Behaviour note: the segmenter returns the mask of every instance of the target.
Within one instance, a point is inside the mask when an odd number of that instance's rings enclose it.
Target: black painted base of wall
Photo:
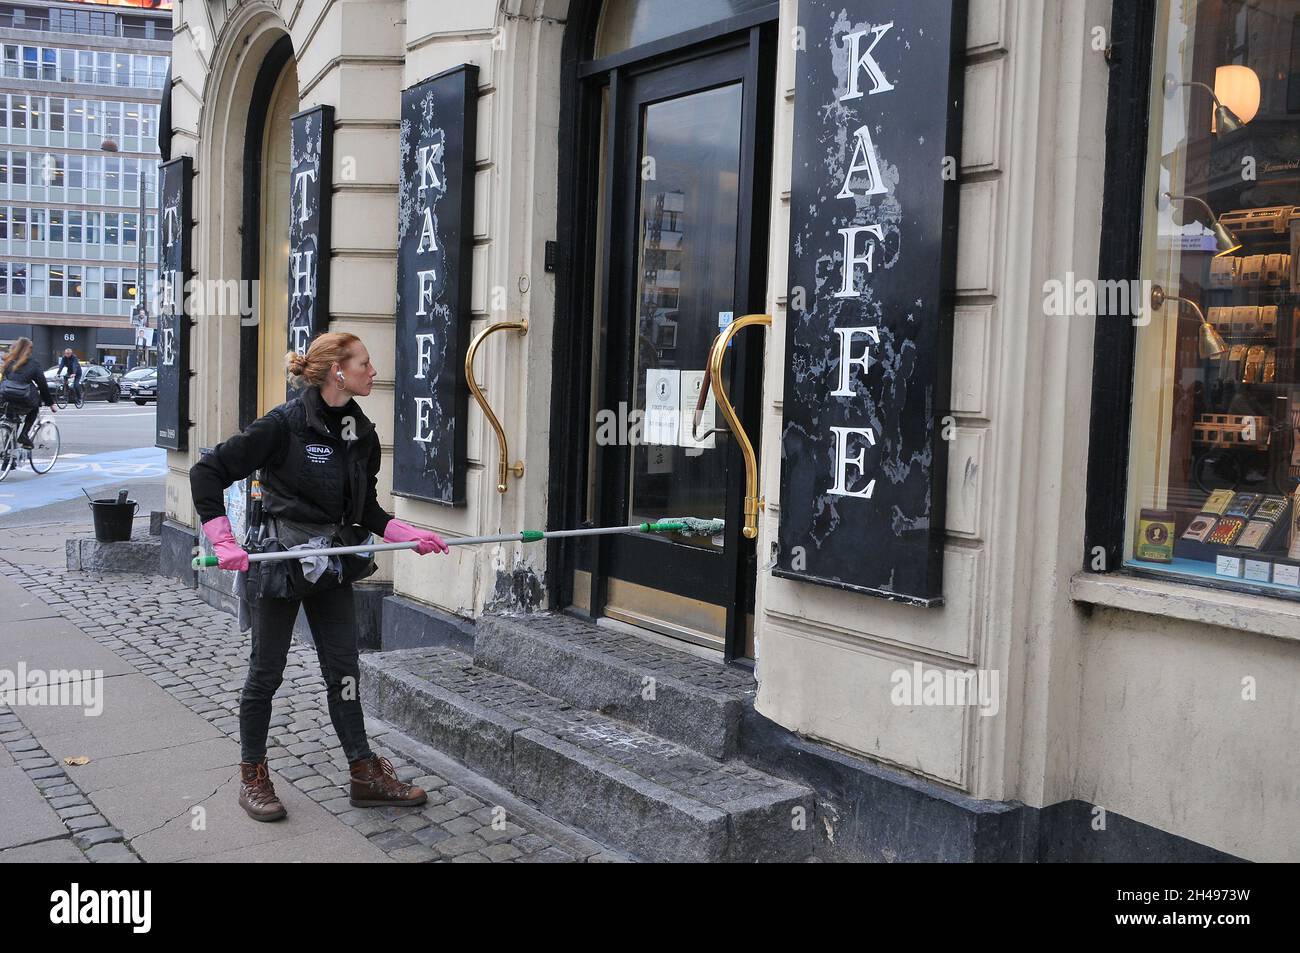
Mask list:
[[[394,587],[389,583],[363,583],[353,585],[355,614],[357,622],[358,647],[362,651],[372,651],[381,649],[383,607],[386,599],[391,596]],[[305,644],[315,645],[304,610],[300,609],[295,625],[294,637]]]
[[[164,520],[161,525],[160,538],[161,548],[159,572],[162,576],[179,579],[192,588],[197,584],[197,573],[192,567],[193,551],[197,543],[197,533],[188,527],[170,520]]]
[[[749,708],[745,712],[741,734],[740,757],[760,770],[811,786],[817,793],[818,827],[828,835],[820,841],[818,855],[826,861],[876,862],[1238,862],[1242,859],[1109,811],[1101,815],[1093,805],[1075,799],[1039,809],[1018,803],[978,800],[802,738]]]
[[[385,599],[383,604],[381,646],[383,650],[434,647],[449,647],[472,654],[474,646],[474,624],[467,620],[404,597],[392,595]]]

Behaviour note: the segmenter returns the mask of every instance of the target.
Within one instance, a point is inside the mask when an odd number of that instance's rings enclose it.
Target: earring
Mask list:
[[[337,380],[340,387],[345,386],[346,379],[342,372],[337,372],[336,375]]]

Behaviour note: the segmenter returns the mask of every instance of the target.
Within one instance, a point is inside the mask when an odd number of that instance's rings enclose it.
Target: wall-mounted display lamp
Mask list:
[[[1235,234],[1220,222],[1218,217],[1207,203],[1198,197],[1187,195],[1176,195],[1169,192],[1164,192],[1163,197],[1172,203],[1195,203],[1203,208],[1208,218],[1208,225],[1215,236],[1216,246],[1218,250],[1215,257],[1221,257],[1239,249],[1243,246]],[[1175,223],[1180,225],[1185,223],[1176,216]]]
[[[1242,128],[1257,114],[1260,101],[1260,87],[1257,75],[1247,66],[1224,66],[1217,69],[1214,89],[1205,83],[1196,81],[1182,82],[1172,74],[1166,74],[1164,82],[1166,96],[1171,98],[1180,87],[1195,87],[1203,89],[1209,93],[1214,103],[1211,132],[1215,134],[1232,133]]]
[[[1203,359],[1219,359],[1227,352],[1227,346],[1219,332],[1207,321],[1200,307],[1192,300],[1174,295],[1168,295],[1160,285],[1153,285],[1151,292],[1151,305],[1153,310],[1160,311],[1166,301],[1175,301],[1189,305],[1195,312],[1200,322],[1199,337],[1199,353]]]

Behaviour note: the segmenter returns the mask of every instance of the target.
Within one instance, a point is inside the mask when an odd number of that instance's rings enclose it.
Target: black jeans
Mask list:
[[[27,412],[25,418],[21,432],[20,439],[25,442],[29,442],[32,438],[32,428],[38,417],[41,409],[40,405],[38,405]]]
[[[371,756],[359,693],[359,666],[352,585],[348,584],[304,599],[255,599],[251,601],[252,643],[249,668],[240,703],[241,761],[255,764],[265,757],[273,696],[281,684],[300,603],[305,610],[326,684],[329,716],[349,762]]]

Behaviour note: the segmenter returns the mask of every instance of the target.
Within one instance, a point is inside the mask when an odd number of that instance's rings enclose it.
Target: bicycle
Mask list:
[[[55,399],[59,409],[65,409],[68,405],[68,392],[69,386],[66,377],[61,377],[57,395]],[[84,407],[85,399],[85,394],[84,387],[78,387],[76,391],[77,396],[75,402],[75,406],[78,410]]]
[[[35,473],[43,475],[51,471],[57,462],[61,447],[61,437],[55,422],[48,418],[39,419],[33,429],[31,449],[21,446],[18,441],[25,418],[25,412],[4,405],[4,412],[0,422],[0,481],[4,480],[12,470],[26,459]]]

